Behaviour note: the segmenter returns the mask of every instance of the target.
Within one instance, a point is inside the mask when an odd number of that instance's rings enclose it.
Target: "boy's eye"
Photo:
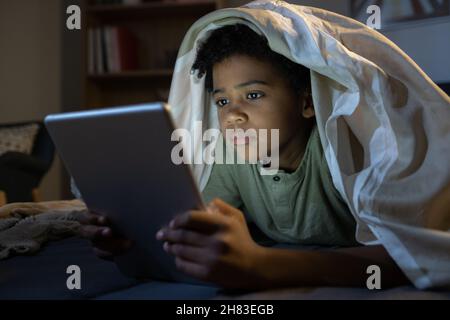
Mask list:
[[[258,99],[264,96],[264,94],[259,92],[252,92],[247,95],[247,99],[253,100]]]
[[[227,103],[228,105],[228,100],[226,99],[219,99],[216,101],[216,105],[220,107],[222,107],[226,105]]]

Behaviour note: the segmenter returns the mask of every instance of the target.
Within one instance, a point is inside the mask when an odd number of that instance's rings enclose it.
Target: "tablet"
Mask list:
[[[121,271],[127,275],[139,278],[148,278],[199,283],[194,279],[190,278],[177,271],[173,258],[162,249],[162,242],[155,240],[155,234],[161,227],[166,226],[175,215],[191,209],[205,208],[201,196],[194,180],[189,166],[185,164],[175,165],[171,159],[171,150],[178,142],[170,140],[175,127],[165,102],[50,115],[45,118],[45,123],[66,168],[74,180],[88,208],[109,218],[115,231],[134,241],[133,249],[123,256],[118,257],[116,261]]]

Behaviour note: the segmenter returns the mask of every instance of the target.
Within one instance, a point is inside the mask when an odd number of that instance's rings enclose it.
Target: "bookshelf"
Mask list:
[[[135,4],[126,4],[126,1],[85,0],[82,4],[83,16],[87,17],[83,21],[83,69],[82,73],[83,85],[82,99],[84,108],[88,109],[155,101],[167,101],[177,52],[183,38],[189,27],[197,20],[204,15],[215,10],[231,6],[231,2],[223,0],[142,0]]]

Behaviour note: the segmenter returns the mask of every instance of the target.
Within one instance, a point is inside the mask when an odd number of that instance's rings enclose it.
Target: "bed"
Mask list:
[[[156,281],[140,281],[126,277],[120,273],[116,265],[112,262],[100,259],[95,256],[88,241],[77,237],[73,237],[51,242],[44,246],[40,252],[32,256],[16,256],[0,262],[0,299],[98,299],[102,300],[131,299],[166,299],[170,300],[223,299],[247,299],[251,300],[282,299],[410,299],[450,299],[450,291],[420,291],[410,286],[377,291],[359,288],[292,288],[259,292],[230,291],[214,287]],[[66,272],[68,265],[78,265],[81,270],[81,289],[68,290],[66,283],[69,276]]]

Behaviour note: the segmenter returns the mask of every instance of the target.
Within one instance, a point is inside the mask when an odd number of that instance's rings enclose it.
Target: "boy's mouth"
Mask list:
[[[244,145],[248,145],[259,140],[256,138],[258,138],[256,130],[252,129],[247,130],[241,129],[230,130],[228,128],[225,134],[226,141],[231,144],[237,146]]]
[[[234,136],[233,141],[234,145],[246,145],[250,143],[250,138],[247,136],[242,137]]]

